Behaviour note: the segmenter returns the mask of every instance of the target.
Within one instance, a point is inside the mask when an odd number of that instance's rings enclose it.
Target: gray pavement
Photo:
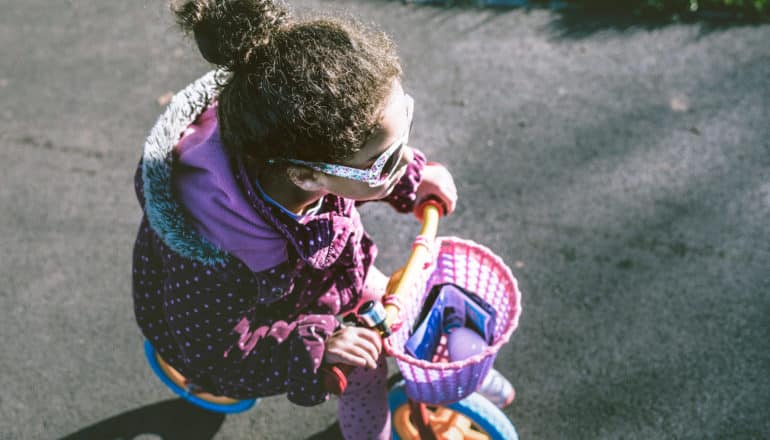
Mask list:
[[[770,222],[770,26],[705,26],[701,24],[645,24],[561,15],[543,9],[502,11],[421,7],[390,1],[302,1],[291,2],[297,9],[338,7],[378,24],[397,40],[405,69],[405,87],[416,98],[415,144],[452,169],[462,198],[456,214],[442,223],[442,233],[471,239],[491,247],[513,267],[524,295],[524,312],[512,342],[499,354],[497,365],[515,384],[519,397],[506,412],[525,439],[711,438],[770,439]],[[0,100],[0,207],[0,333],[0,439],[97,438],[333,439],[322,432],[336,420],[334,402],[311,408],[293,407],[282,397],[268,398],[253,412],[225,418],[195,411],[174,398],[151,374],[144,360],[130,300],[130,255],[140,213],[132,188],[132,176],[145,136],[161,110],[157,98],[180,88],[207,70],[190,42],[175,29],[162,1],[107,2],[26,0],[21,2],[0,1]],[[417,224],[410,216],[397,217],[384,205],[363,208],[366,225],[381,247],[380,267],[391,270],[400,265]]]

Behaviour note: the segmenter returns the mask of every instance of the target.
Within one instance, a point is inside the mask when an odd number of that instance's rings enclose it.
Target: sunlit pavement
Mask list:
[[[393,35],[403,60],[405,88],[416,99],[413,144],[453,170],[461,198],[457,213],[442,223],[441,231],[487,245],[506,260],[518,278],[525,300],[519,329],[498,357],[497,366],[517,387],[517,400],[505,411],[525,439],[710,438],[770,438],[770,344],[768,336],[770,237],[770,26],[634,23],[532,10],[499,11],[415,6],[393,1],[299,2],[296,7],[345,8]],[[0,366],[0,439],[78,438],[317,439],[335,420],[335,402],[311,408],[292,407],[283,397],[271,397],[250,413],[225,418],[202,413],[177,401],[151,373],[143,358],[141,336],[134,322],[130,294],[130,256],[140,216],[131,181],[145,136],[169,95],[207,70],[190,42],[177,31],[162,1],[102,2],[29,0],[5,5],[0,21],[3,54],[0,66],[1,230],[3,256],[0,260],[0,330],[4,338]],[[361,208],[368,229],[380,245],[379,267],[390,271],[401,265],[418,223],[381,205]]]

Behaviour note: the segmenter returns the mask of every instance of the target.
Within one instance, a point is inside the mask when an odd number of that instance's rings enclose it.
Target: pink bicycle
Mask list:
[[[402,377],[389,391],[389,402],[392,414],[393,438],[409,440],[422,439],[512,440],[518,438],[514,426],[501,410],[482,395],[475,393],[490,370],[498,351],[510,338],[517,326],[521,310],[521,297],[515,277],[501,259],[484,246],[454,237],[436,237],[439,219],[442,214],[441,205],[430,200],[421,204],[416,212],[422,221],[422,229],[415,241],[406,266],[392,275],[379,313],[372,303],[364,304],[359,312],[367,326],[379,329],[383,333],[385,352],[395,358]],[[404,349],[429,293],[434,286],[450,283],[476,293],[496,311],[496,318],[492,343],[481,352],[466,359],[449,362],[446,337],[442,337],[434,356],[429,361],[417,359]],[[345,366],[335,366],[329,370],[327,388],[338,394],[345,390]]]
[[[521,310],[521,298],[516,279],[502,260],[487,248],[474,242],[453,237],[436,237],[439,220],[442,214],[441,206],[432,200],[421,204],[417,211],[423,228],[415,241],[406,266],[392,275],[382,304],[366,303],[358,312],[363,321],[383,334],[385,352],[396,360],[402,376],[389,389],[388,399],[392,415],[393,438],[407,440],[459,439],[476,440],[517,440],[518,436],[512,423],[500,409],[476,391],[490,370],[498,351],[510,338],[517,326]],[[447,353],[446,337],[442,337],[435,355],[430,361],[417,359],[405,351],[406,342],[421,311],[427,293],[432,287],[444,283],[451,283],[474,292],[493,307],[497,314],[492,343],[481,352],[462,361],[450,362]],[[145,352],[152,369],[171,390],[191,403],[208,410],[223,413],[238,413],[252,408],[258,400],[236,400],[190,390],[186,385],[186,379],[161,359],[149,343],[145,343]],[[347,365],[328,367],[325,383],[330,392],[340,394],[346,387]]]

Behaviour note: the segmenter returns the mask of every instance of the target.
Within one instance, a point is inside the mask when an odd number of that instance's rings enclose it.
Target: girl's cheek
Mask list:
[[[392,188],[392,185],[388,184],[378,188],[367,188],[367,191],[362,191],[361,200],[377,200],[382,198],[388,195]]]
[[[404,150],[404,154],[402,156],[402,161],[405,165],[406,164],[410,163],[414,158],[414,153],[411,147],[407,146]]]

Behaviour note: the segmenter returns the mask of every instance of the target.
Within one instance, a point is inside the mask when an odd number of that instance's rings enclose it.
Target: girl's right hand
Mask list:
[[[350,327],[344,327],[336,331],[326,342],[324,357],[324,362],[330,365],[337,364],[345,364],[360,367],[377,368],[377,361],[380,355],[382,348],[381,336],[377,331],[365,328],[352,326]]]
[[[445,166],[434,162],[428,162],[424,168],[422,174],[422,180],[416,191],[416,199],[418,202],[426,199],[432,196],[438,198],[443,204],[446,211],[443,215],[450,215],[455,209],[458,197],[456,187],[452,176]]]

